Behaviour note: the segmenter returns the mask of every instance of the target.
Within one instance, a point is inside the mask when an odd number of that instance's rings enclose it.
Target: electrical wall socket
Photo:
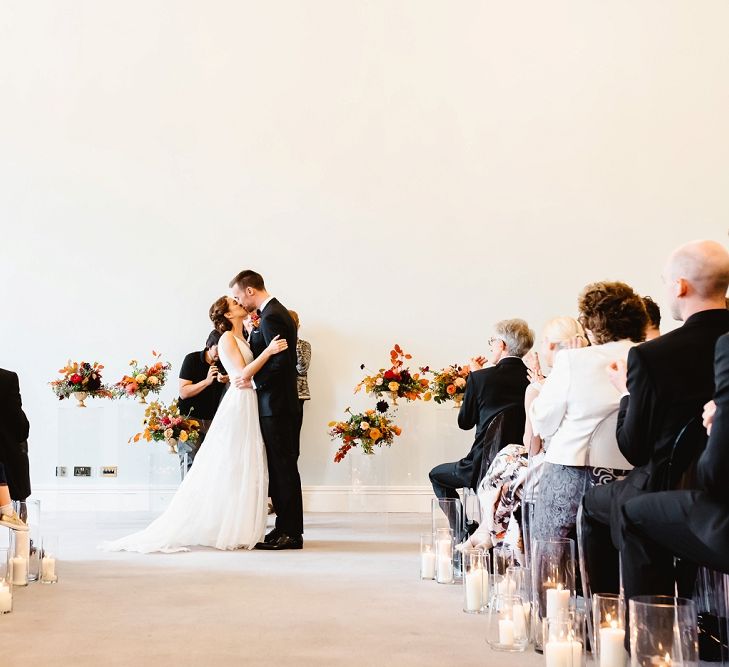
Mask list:
[[[74,466],[74,477],[91,477],[91,467],[83,466]]]
[[[56,469],[56,476],[59,477],[66,477],[67,475],[67,467],[65,466],[57,466]]]
[[[102,466],[100,469],[100,477],[117,477],[117,466]]]

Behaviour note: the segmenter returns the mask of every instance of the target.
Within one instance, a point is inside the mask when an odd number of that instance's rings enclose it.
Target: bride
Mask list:
[[[268,476],[266,454],[259,424],[257,396],[254,389],[237,389],[232,382],[222,400],[192,467],[184,479],[164,513],[143,530],[115,541],[104,543],[101,548],[108,551],[165,552],[187,551],[189,546],[210,546],[219,549],[252,548],[264,538],[267,516]],[[242,326],[249,313],[231,297],[220,297],[210,309],[210,316],[217,330],[224,332],[219,341],[219,357],[232,378],[239,376],[250,380],[271,357],[287,349],[287,342],[276,337],[256,360],[242,335]]]

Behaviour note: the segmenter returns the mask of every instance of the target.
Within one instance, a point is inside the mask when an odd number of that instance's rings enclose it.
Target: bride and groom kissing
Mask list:
[[[194,464],[162,515],[141,531],[101,546],[108,551],[165,552],[187,551],[190,546],[207,546],[223,549],[255,548],[265,550],[301,549],[303,545],[303,511],[300,478],[297,463],[299,447],[299,403],[297,390],[296,355],[297,329],[286,308],[268,293],[261,274],[245,269],[230,281],[232,295],[214,323],[222,333],[218,348],[221,361],[230,374],[232,387],[225,393]],[[247,342],[243,336],[243,321],[254,311],[260,317]],[[276,514],[275,528],[265,536],[269,491]]]

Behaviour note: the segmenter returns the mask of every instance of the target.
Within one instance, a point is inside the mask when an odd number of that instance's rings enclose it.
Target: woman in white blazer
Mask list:
[[[606,369],[611,362],[627,359],[629,349],[644,339],[647,317],[642,299],[627,284],[620,282],[600,282],[587,285],[578,299],[580,319],[592,344],[588,347],[562,350],[556,354],[552,370],[530,407],[530,419],[535,433],[548,443],[540,481],[540,492],[536,502],[532,528],[532,539],[549,539],[559,537],[574,537],[577,509],[588,485],[603,484],[624,476],[631,467],[619,451],[616,438],[617,413],[621,396],[609,381]]]

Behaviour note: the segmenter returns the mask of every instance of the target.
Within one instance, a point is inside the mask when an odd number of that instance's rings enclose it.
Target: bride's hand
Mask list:
[[[271,356],[279,353],[284,351],[288,348],[288,344],[285,339],[281,339],[279,335],[276,335],[266,349],[266,352]]]

